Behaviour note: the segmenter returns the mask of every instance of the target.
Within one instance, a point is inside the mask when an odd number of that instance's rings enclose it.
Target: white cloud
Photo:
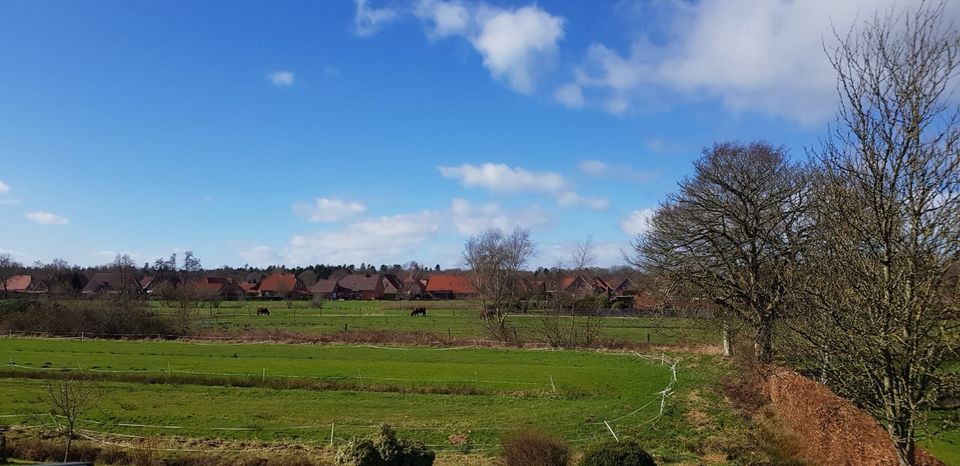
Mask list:
[[[269,73],[266,78],[273,84],[278,87],[289,87],[293,85],[295,80],[294,72],[290,71],[279,70]]]
[[[623,252],[631,250],[628,242],[600,241],[593,244],[594,266],[600,267],[623,266],[624,262]],[[566,267],[570,266],[571,255],[577,246],[575,241],[545,244],[542,248],[534,266],[553,267],[560,265]]]
[[[31,257],[25,253],[15,250],[4,249],[0,248],[0,255],[5,254],[12,256],[14,256],[14,259],[20,262],[27,262]]]
[[[368,6],[368,0],[355,0],[356,8],[354,20],[354,33],[359,36],[364,37],[368,37],[376,34],[383,25],[396,20],[399,16],[397,11],[389,7],[375,8]]]
[[[460,234],[467,235],[474,235],[493,227],[508,231],[518,227],[532,229],[548,224],[551,220],[549,215],[535,205],[523,210],[512,212],[503,211],[498,204],[492,203],[477,205],[472,205],[468,200],[454,198],[451,205],[451,211],[452,223]]]
[[[439,170],[444,177],[450,179],[459,179],[462,185],[466,187],[480,187],[496,193],[536,192],[547,194],[557,194],[568,189],[567,181],[561,174],[552,172],[533,172],[520,167],[511,167],[505,164],[484,163],[478,166],[470,164],[464,164],[458,167],[439,166]]]
[[[1,180],[0,181],[0,194],[5,194],[9,192],[11,187]]]
[[[559,205],[566,207],[583,206],[598,210],[607,208],[610,204],[607,199],[596,197],[585,197],[578,195],[562,174],[554,172],[537,172],[518,167],[511,167],[505,164],[484,163],[480,165],[465,164],[455,167],[441,166],[437,168],[445,178],[459,180],[462,186],[482,188],[498,194],[536,193],[553,197]]]
[[[25,214],[25,217],[29,220],[42,225],[64,225],[68,223],[68,219],[64,217],[48,212],[37,211],[35,212],[30,212]]]
[[[578,167],[581,172],[591,175],[596,176],[600,176],[606,174],[609,167],[607,163],[597,160],[588,159],[581,161]]]
[[[563,36],[563,18],[553,16],[536,6],[527,6],[511,11],[505,10],[497,12],[482,22],[480,35],[471,39],[474,46],[484,57],[484,63],[496,78],[507,80],[511,88],[524,93],[533,92],[536,69],[542,65],[544,60],[549,60],[557,52],[557,43]]]
[[[554,99],[562,104],[572,108],[578,108],[584,106],[585,100],[581,86],[575,83],[569,83],[559,87],[554,94]]]
[[[291,208],[295,214],[311,222],[336,222],[349,217],[365,213],[367,210],[366,206],[358,202],[350,202],[339,199],[320,198],[316,198],[313,203],[301,202],[293,204]]]
[[[529,93],[535,89],[537,78],[544,68],[550,65],[558,50],[558,44],[564,35],[564,19],[553,15],[534,5],[511,9],[500,8],[483,3],[467,3],[458,1],[420,0],[414,10],[415,15],[428,25],[428,34],[432,37],[461,36],[468,40],[483,58],[483,63],[495,79],[506,81],[507,85],[518,92]]]
[[[440,37],[461,34],[465,34],[472,25],[474,15],[464,3],[456,1],[422,0],[417,3],[414,10],[415,15],[422,20],[432,23],[433,28],[427,32],[433,37]]]
[[[631,213],[621,221],[620,226],[622,231],[629,235],[634,236],[646,233],[650,228],[650,223],[655,213],[655,209],[647,208],[646,209],[636,210]]]
[[[617,51],[597,42],[590,46],[582,63],[575,68],[573,84],[581,87],[610,113],[620,114],[652,104],[664,94],[677,98],[719,100],[727,109],[737,112],[757,112],[781,117],[805,124],[819,123],[835,112],[835,75],[822,49],[835,43],[832,28],[842,32],[868,18],[876,11],[885,11],[895,4],[900,9],[919,6],[922,0],[814,0],[792,1],[748,0],[705,0],[698,2],[645,2],[639,14],[645,15],[646,30],[635,31],[640,35],[626,51]],[[960,18],[960,2],[947,2],[946,17]]]
[[[586,159],[581,161],[578,167],[579,171],[592,177],[597,178],[615,179],[630,182],[645,182],[653,179],[657,176],[652,172],[637,170],[625,165],[612,165],[602,161],[590,159]]]
[[[271,247],[263,245],[259,245],[240,252],[240,256],[249,264],[256,267],[262,267],[281,264],[283,263],[283,257]]]
[[[559,205],[566,207],[581,206],[585,206],[595,210],[602,210],[609,207],[609,199],[598,197],[583,197],[572,191],[569,191],[562,193],[556,198]]]
[[[290,240],[288,257],[291,263],[299,264],[312,263],[357,263],[365,261],[400,262],[413,258],[425,242],[437,233],[440,227],[440,217],[436,212],[426,211],[420,213],[385,216],[354,222],[339,230],[320,232],[295,236]]]

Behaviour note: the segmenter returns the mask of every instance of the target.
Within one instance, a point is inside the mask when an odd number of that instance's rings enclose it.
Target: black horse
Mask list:
[[[413,316],[421,315],[422,316],[426,316],[426,308],[424,307],[418,307],[413,310],[410,315]]]
[[[256,315],[261,316],[259,315],[264,315],[269,316],[270,314],[269,310],[266,308],[258,308],[256,312]]]

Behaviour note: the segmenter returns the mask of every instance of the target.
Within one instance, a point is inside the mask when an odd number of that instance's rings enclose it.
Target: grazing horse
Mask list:
[[[264,315],[269,316],[270,314],[269,310],[266,308],[258,308],[256,312],[256,315],[261,316],[259,315]]]
[[[425,317],[427,315],[426,312],[426,308],[424,307],[418,307],[413,310],[410,315],[415,316],[420,315]]]

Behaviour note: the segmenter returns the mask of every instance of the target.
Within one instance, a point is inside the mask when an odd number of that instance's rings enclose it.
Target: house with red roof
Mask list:
[[[589,278],[581,275],[571,275],[563,277],[560,283],[558,291],[579,297],[591,295],[608,294],[613,290],[603,279],[596,277]]]
[[[427,281],[426,292],[435,299],[471,299],[477,297],[478,293],[476,289],[471,283],[466,275],[458,274],[432,274]]]
[[[345,296],[348,296],[350,290],[339,286],[337,279],[327,278],[329,279],[320,279],[307,290],[315,296],[319,296],[325,299],[338,299]]]
[[[337,284],[348,292],[349,296],[355,299],[374,300],[383,298],[387,284],[391,287],[395,296],[396,289],[386,280],[382,274],[353,274],[342,277]]]
[[[15,275],[8,278],[5,282],[2,290],[8,293],[25,294],[40,294],[50,292],[46,282],[33,275]]]
[[[254,282],[243,282],[238,284],[244,296],[250,298],[254,298],[259,296],[258,284]]]
[[[93,274],[82,291],[82,294],[120,294],[124,293],[131,294],[139,294],[142,290],[140,283],[131,273],[109,272],[98,272]]]
[[[309,291],[302,281],[295,275],[291,273],[276,273],[263,278],[257,289],[261,297],[270,298],[302,298],[311,296]]]
[[[191,283],[191,285],[201,298],[210,299],[216,298],[229,299],[235,299],[244,293],[243,289],[232,279],[223,277],[203,277]]]

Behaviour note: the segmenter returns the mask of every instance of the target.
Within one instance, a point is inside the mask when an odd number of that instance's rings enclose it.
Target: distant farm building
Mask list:
[[[260,297],[269,298],[301,298],[309,296],[309,292],[305,285],[296,275],[288,273],[277,273],[267,276],[262,280],[257,288]]]
[[[46,293],[50,290],[46,282],[33,275],[14,275],[6,280],[2,291],[13,294],[39,294]]]
[[[561,281],[559,291],[565,293],[578,297],[582,297],[591,295],[608,294],[613,290],[603,279],[596,277],[590,278],[580,275],[562,277]]]
[[[140,283],[131,273],[109,272],[98,272],[92,276],[82,291],[83,294],[139,294],[142,290]]]
[[[350,291],[348,289],[341,287],[336,279],[320,279],[308,289],[314,297],[320,297],[324,299],[336,299],[348,295]]]
[[[214,298],[229,299],[235,299],[240,297],[245,292],[235,281],[229,278],[219,277],[204,277],[191,284],[200,297],[210,299]]]
[[[433,299],[468,299],[475,298],[478,293],[476,289],[470,282],[466,275],[456,274],[432,274],[427,282],[426,291]]]

